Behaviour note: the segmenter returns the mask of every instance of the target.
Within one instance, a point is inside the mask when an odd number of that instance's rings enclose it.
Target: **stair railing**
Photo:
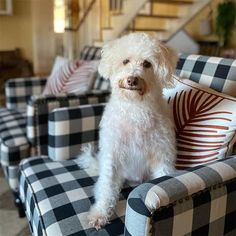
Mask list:
[[[64,40],[64,44],[65,52],[64,51],[65,56],[71,59],[78,57],[80,50],[83,45],[81,45],[80,38],[80,34],[82,34],[82,29],[85,24],[88,17],[91,13],[94,6],[96,2],[96,0],[91,0],[88,5],[84,7],[85,6],[79,5],[78,8],[79,8],[76,16],[74,16],[74,17],[78,19],[76,22],[78,24],[74,25],[73,24],[69,27],[65,28]],[[71,10],[73,13],[73,9],[68,9]],[[69,19],[66,20],[69,21]],[[72,17],[73,17],[73,16],[69,16]]]
[[[101,18],[100,22],[101,28],[100,26],[101,30],[107,28],[111,28],[111,17],[112,15],[121,14],[123,10],[123,0],[109,0],[103,1],[101,0],[100,8]],[[103,37],[99,38],[102,39],[102,38]]]
[[[109,0],[109,4],[110,8],[109,6],[111,12],[113,12],[118,13],[118,14],[122,12],[123,6],[123,0]]]
[[[87,8],[86,8],[84,13],[79,21],[78,25],[74,27],[69,27],[65,28],[65,31],[78,31],[85,21],[88,15],[92,9],[96,1],[97,0],[92,0],[89,4]]]

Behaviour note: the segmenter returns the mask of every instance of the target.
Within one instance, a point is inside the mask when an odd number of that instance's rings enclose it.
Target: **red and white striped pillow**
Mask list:
[[[236,98],[220,93],[189,80],[175,77],[175,81],[176,87],[172,89],[167,89],[164,91],[164,95],[172,109],[176,128],[177,148],[177,157],[176,166],[178,169],[182,169],[213,161],[223,158],[231,154],[233,146],[236,141]]]
[[[56,71],[49,76],[45,87],[43,93],[43,95],[52,94],[54,95],[62,93],[81,93],[90,90],[92,87],[97,73],[99,61],[96,60],[90,61],[74,60],[76,61],[70,61],[66,63],[62,66]]]

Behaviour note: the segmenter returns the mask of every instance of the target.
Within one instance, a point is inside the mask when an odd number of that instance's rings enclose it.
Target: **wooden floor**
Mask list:
[[[1,166],[0,167],[0,236],[29,236],[31,235],[26,218],[20,218],[19,219],[17,210],[13,202],[14,201],[12,193],[10,190],[8,185],[4,177]]]

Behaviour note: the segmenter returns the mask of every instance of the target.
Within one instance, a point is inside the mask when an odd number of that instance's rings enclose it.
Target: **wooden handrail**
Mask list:
[[[81,26],[84,22],[87,17],[87,16],[91,10],[96,1],[97,0],[92,0],[89,5],[84,14],[79,22],[79,23],[76,27],[72,28],[73,27],[69,28],[65,28],[65,31],[77,31],[79,30]]]

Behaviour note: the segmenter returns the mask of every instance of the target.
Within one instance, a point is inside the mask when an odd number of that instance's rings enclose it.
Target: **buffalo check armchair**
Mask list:
[[[48,126],[48,154],[43,156],[36,156],[23,160],[20,165],[20,194],[33,235],[46,235],[50,236],[57,235],[113,235],[139,236],[150,235],[236,235],[236,156],[228,156],[214,162],[198,165],[194,167],[178,171],[172,174],[143,183],[136,187],[127,185],[122,189],[113,218],[110,223],[101,230],[97,231],[89,226],[86,218],[88,210],[94,201],[93,194],[93,187],[98,175],[93,169],[80,169],[75,158],[83,144],[92,143],[97,144],[99,123],[106,103],[82,105],[78,107],[67,107],[54,109],[49,115]],[[206,85],[221,92],[227,91],[235,97],[236,85],[236,61],[220,58],[192,55],[181,55],[176,70],[176,74]]]
[[[19,179],[19,162],[23,159],[33,155],[47,155],[48,137],[48,115],[54,108],[63,107],[78,106],[82,104],[91,104],[95,103],[106,102],[109,96],[110,92],[108,91],[107,82],[104,82],[102,78],[98,76],[93,87],[94,90],[80,95],[71,94],[53,95],[42,95],[42,92],[45,86],[47,78],[45,77],[36,77],[9,79],[5,85],[6,107],[0,108],[0,161],[6,178],[16,198],[16,205],[22,206],[19,197],[18,199]],[[92,60],[100,57],[100,48],[92,47],[85,47],[81,54],[81,59],[86,60]],[[20,216],[25,213],[20,210]]]

